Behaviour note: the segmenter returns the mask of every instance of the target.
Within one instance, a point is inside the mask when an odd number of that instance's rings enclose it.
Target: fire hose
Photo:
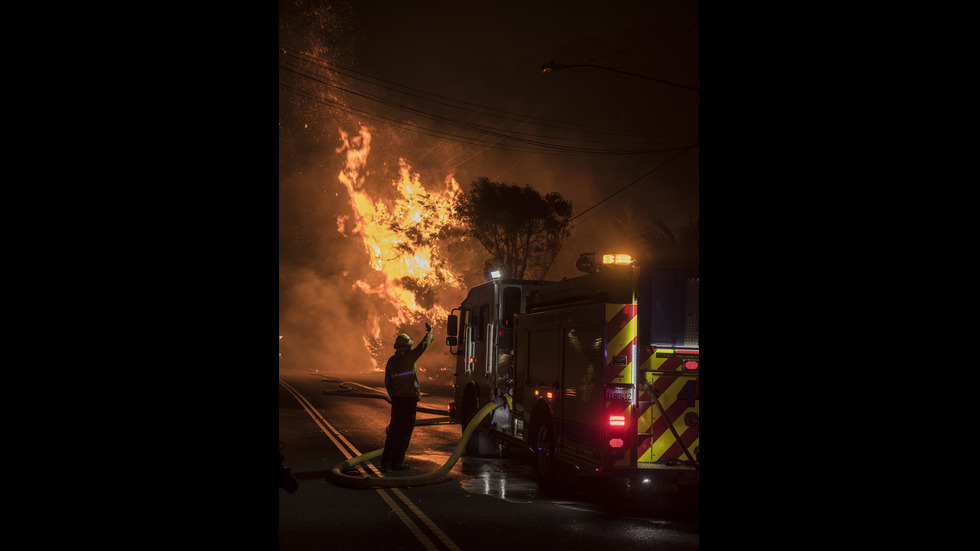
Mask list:
[[[344,473],[383,454],[384,448],[378,449],[344,461],[334,466],[330,473],[331,482],[346,487],[363,489],[368,488],[385,488],[426,485],[440,482],[459,459],[468,441],[481,422],[495,407],[493,402],[489,402],[477,412],[465,429],[450,458],[438,469],[429,473],[418,475],[402,477],[373,477],[349,475]]]

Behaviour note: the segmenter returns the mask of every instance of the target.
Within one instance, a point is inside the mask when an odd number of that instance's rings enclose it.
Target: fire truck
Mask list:
[[[629,255],[596,255],[588,252],[580,257],[576,266],[588,275],[555,282],[495,279],[471,289],[462,304],[451,311],[447,321],[447,345],[456,357],[455,396],[449,415],[465,428],[478,411],[490,401],[496,406],[467,445],[468,453],[478,453],[488,439],[496,446],[524,446],[531,452],[539,487],[553,490],[560,484],[559,467],[580,474],[628,478],[646,483],[655,478],[671,478],[676,484],[697,483],[699,463],[699,276],[696,270],[650,268],[634,264]]]

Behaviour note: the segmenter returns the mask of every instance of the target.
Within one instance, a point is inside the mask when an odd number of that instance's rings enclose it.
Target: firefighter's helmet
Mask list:
[[[400,349],[411,348],[413,341],[407,334],[403,333],[396,338],[396,340],[393,347],[397,350]]]

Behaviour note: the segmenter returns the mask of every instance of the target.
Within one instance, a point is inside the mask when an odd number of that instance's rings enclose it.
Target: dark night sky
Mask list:
[[[557,191],[572,201],[576,215],[645,174],[654,172],[578,219],[549,278],[575,277],[574,261],[579,253],[614,248],[625,242],[617,219],[629,205],[675,229],[699,214],[698,160],[699,92],[596,68],[541,73],[541,63],[596,64],[698,88],[699,6],[694,0],[576,2],[495,0],[410,2],[393,0],[280,0],[280,131],[279,167],[280,322],[282,326],[284,269],[309,268],[325,279],[339,271],[355,269],[358,244],[338,238],[334,220],[348,208],[344,190],[338,183],[338,126],[354,130],[358,121],[373,127],[375,172],[387,172],[403,156],[429,182],[440,182],[451,172],[464,190],[477,177],[533,187],[541,192]],[[312,67],[315,58],[319,69],[344,91],[283,70],[283,62],[294,69]],[[334,104],[299,96],[297,90],[381,117],[371,122]],[[369,98],[379,98],[391,104],[384,106]],[[329,268],[326,256],[338,259]]]

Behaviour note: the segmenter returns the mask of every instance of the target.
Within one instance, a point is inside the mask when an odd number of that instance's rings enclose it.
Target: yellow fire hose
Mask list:
[[[363,489],[368,488],[385,488],[426,485],[441,481],[458,460],[462,453],[468,441],[480,423],[495,407],[493,402],[489,402],[483,408],[478,411],[463,432],[462,436],[453,453],[443,466],[433,472],[419,475],[403,477],[377,477],[355,476],[349,475],[344,472],[382,455],[384,449],[378,449],[344,461],[333,467],[330,473],[330,480],[334,483],[346,487]]]

